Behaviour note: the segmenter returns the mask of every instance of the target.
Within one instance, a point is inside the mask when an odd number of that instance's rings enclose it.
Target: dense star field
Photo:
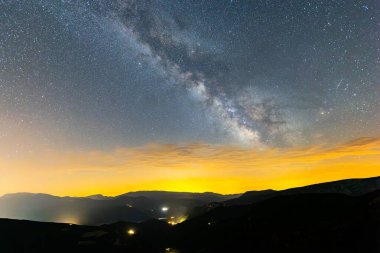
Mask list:
[[[227,1],[106,0],[81,1],[71,0],[0,0],[0,194],[19,191],[44,192],[61,195],[82,195],[100,193],[115,195],[131,190],[155,189],[236,193],[251,189],[282,188],[344,178],[377,176],[378,172],[380,139],[380,2],[375,0],[295,1],[272,0],[248,1],[231,0]]]

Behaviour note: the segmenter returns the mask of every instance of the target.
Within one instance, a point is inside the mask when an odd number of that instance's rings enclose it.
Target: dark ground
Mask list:
[[[251,205],[229,206],[220,206],[204,214],[193,218],[175,226],[170,226],[163,222],[155,220],[151,220],[141,223],[120,222],[108,225],[96,226],[83,226],[64,224],[0,219],[0,253],[15,252],[121,252],[264,252],[360,252],[366,253],[380,252],[380,191],[375,191],[361,196],[350,196],[342,194],[328,193],[311,193],[277,196]],[[128,235],[127,230],[131,228],[137,232],[133,235]]]

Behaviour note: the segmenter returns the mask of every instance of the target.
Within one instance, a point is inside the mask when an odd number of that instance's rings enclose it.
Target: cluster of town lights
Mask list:
[[[168,224],[173,225],[179,224],[180,223],[186,220],[186,217],[181,216],[177,217],[171,216],[171,217],[167,219],[167,220]],[[130,227],[127,231],[127,234],[130,236],[132,236],[136,234],[136,233],[135,229],[131,228]],[[161,207],[161,211],[167,213],[169,209],[170,208],[166,206],[162,206],[164,207]],[[159,218],[161,219],[165,219],[167,218]],[[128,203],[127,206],[129,206]]]
[[[184,222],[186,219],[186,217],[185,217],[179,216],[181,217],[170,217],[168,220],[168,224],[173,225],[174,225]]]

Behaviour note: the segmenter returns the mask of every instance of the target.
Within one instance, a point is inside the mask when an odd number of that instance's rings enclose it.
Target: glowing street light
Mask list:
[[[127,231],[128,235],[132,236],[133,235],[136,233],[134,229],[130,229]]]
[[[164,206],[161,208],[162,212],[166,212],[170,209],[168,207]]]

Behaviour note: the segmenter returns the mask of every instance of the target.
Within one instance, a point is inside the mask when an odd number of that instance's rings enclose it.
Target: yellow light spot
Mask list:
[[[127,231],[128,235],[134,235],[136,233],[134,229],[130,229]]]

